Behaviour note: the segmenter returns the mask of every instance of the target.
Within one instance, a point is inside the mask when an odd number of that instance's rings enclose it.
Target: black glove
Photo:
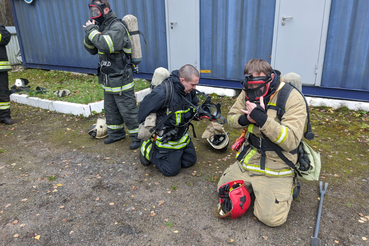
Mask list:
[[[176,137],[177,133],[177,131],[178,130],[175,129],[171,130],[163,135],[161,141],[162,143],[166,143],[171,140],[171,139]]]
[[[250,114],[250,117],[257,122],[257,123],[261,128],[264,125],[268,117],[266,113],[265,109],[263,109],[259,104],[255,104],[258,106],[252,110]]]

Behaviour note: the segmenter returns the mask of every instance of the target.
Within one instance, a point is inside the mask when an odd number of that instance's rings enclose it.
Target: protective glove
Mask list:
[[[162,139],[161,140],[162,143],[166,143],[176,136],[177,135],[177,131],[178,130],[174,129],[172,130],[171,130],[163,135]]]
[[[252,110],[250,114],[250,117],[257,122],[257,123],[261,128],[264,125],[267,120],[268,117],[264,108],[262,108],[259,104],[255,104],[258,106]]]

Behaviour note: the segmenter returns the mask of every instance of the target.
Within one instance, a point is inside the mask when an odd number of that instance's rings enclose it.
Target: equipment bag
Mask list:
[[[311,181],[318,181],[319,179],[320,172],[321,168],[321,163],[320,154],[318,153],[310,146],[304,141],[301,141],[300,145],[299,146],[298,156],[298,160],[295,166],[297,171],[301,175],[297,175],[298,179],[306,180]]]

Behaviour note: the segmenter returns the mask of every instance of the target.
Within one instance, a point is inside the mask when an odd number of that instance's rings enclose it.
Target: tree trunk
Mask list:
[[[14,21],[12,11],[10,5],[10,0],[0,0],[0,23],[4,24],[6,26],[14,26]]]

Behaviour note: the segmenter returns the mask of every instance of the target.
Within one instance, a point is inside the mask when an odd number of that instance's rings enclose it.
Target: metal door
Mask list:
[[[279,70],[284,74],[291,72],[295,72],[301,76],[303,84],[312,85],[320,85],[328,25],[331,0],[277,0],[275,12],[275,17],[274,32],[272,54],[272,67]]]
[[[194,66],[200,71],[200,60],[199,21],[199,0],[165,0],[166,8],[167,41],[168,65],[169,71],[175,70],[186,64],[190,64]]]

